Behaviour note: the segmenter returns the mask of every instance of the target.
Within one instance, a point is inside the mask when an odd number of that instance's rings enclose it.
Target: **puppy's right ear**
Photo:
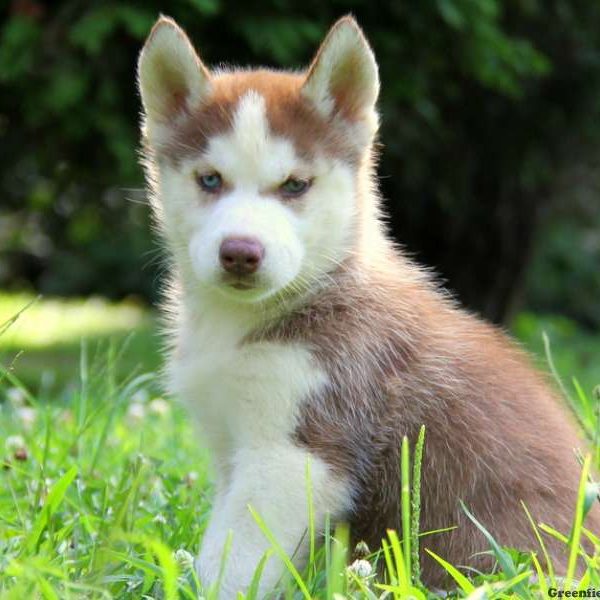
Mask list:
[[[150,135],[152,130],[168,124],[198,106],[210,91],[210,74],[198,56],[185,32],[170,18],[161,16],[154,26],[140,54],[138,65],[138,84],[146,119],[146,126]]]

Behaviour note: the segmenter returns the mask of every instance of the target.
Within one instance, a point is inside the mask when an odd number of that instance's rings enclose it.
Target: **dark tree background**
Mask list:
[[[402,2],[294,0],[173,0],[169,3],[14,0],[0,10],[0,287],[32,288],[51,294],[104,294],[114,297],[135,294],[154,299],[157,288],[156,242],[152,242],[136,153],[139,105],[134,76],[137,52],[159,11],[172,15],[187,29],[207,64],[255,64],[296,69],[307,64],[330,23],[351,11],[361,23],[377,54],[382,76],[381,185],[388,204],[392,233],[418,260],[437,269],[465,304],[499,322],[507,319],[516,305],[563,312],[590,326],[600,326],[600,207],[597,182],[600,128],[600,3],[588,0],[406,0]]]

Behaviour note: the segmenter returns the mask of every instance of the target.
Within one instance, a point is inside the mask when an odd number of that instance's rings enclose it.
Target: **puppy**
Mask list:
[[[187,403],[211,451],[216,479],[214,507],[196,567],[206,587],[217,581],[228,531],[234,537],[221,582],[222,598],[247,588],[260,559],[270,546],[248,509],[249,504],[300,568],[308,555],[308,472],[316,526],[322,530],[327,516],[350,523],[353,538],[378,548],[389,527],[400,531],[399,448],[404,435],[414,442],[422,423],[427,431],[423,470],[421,532],[457,526],[455,530],[423,538],[423,545],[454,564],[490,568],[486,540],[464,515],[460,499],[500,543],[526,550],[538,547],[520,501],[524,501],[534,518],[569,534],[580,472],[573,450],[581,443],[575,427],[541,374],[532,368],[527,357],[503,333],[457,307],[424,270],[405,257],[384,232],[376,184],[373,144],[377,129],[378,68],[373,53],[354,19],[345,16],[332,27],[306,72],[207,69],[185,34],[172,19],[161,17],[152,30],[139,58],[138,77],[143,106],[144,163],[153,209],[173,261],[172,281],[167,294],[173,346],[168,368],[170,389]],[[279,559],[271,556],[261,578],[261,595],[274,587],[285,569]],[[430,585],[443,584],[443,571],[423,556],[423,580]],[[561,544],[548,540],[550,555],[559,569],[566,564]],[[587,527],[600,533],[598,511],[590,515]]]

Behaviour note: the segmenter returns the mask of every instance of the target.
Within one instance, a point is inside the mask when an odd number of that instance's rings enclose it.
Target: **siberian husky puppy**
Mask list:
[[[258,564],[270,545],[248,508],[259,514],[285,552],[301,567],[308,553],[308,473],[315,523],[321,531],[328,517],[349,522],[353,538],[377,549],[388,528],[400,530],[399,447],[405,434],[413,443],[423,423],[427,429],[423,468],[421,532],[456,526],[455,530],[422,538],[422,544],[453,564],[484,568],[491,565],[486,540],[461,509],[461,500],[500,543],[528,550],[538,546],[521,502],[537,521],[547,522],[568,536],[580,470],[573,450],[581,443],[575,428],[542,375],[535,371],[522,351],[500,331],[457,307],[424,270],[412,262],[389,240],[381,218],[373,146],[379,122],[376,107],[379,88],[377,63],[364,35],[351,17],[342,18],[332,27],[306,72],[206,68],[186,35],[172,19],[161,17],[150,34],[139,59],[138,81],[143,105],[144,164],[154,213],[173,260],[174,270],[167,294],[173,345],[168,368],[170,389],[184,400],[201,428],[212,455],[215,475],[214,507],[196,566],[205,587],[217,581],[228,531],[233,539],[221,582],[221,597],[228,598],[247,588]],[[285,570],[281,561],[272,555],[261,577],[261,595],[274,588]],[[423,579],[429,584],[442,584],[443,571],[423,555]],[[566,564],[561,544],[546,540],[556,568]],[[588,527],[599,534],[598,512],[590,516]]]

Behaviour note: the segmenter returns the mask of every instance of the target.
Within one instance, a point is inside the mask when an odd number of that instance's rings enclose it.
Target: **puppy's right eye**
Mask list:
[[[215,172],[216,173],[212,173],[201,175],[197,175],[196,178],[197,181],[202,190],[208,193],[217,193],[221,190],[223,183],[220,174]]]

